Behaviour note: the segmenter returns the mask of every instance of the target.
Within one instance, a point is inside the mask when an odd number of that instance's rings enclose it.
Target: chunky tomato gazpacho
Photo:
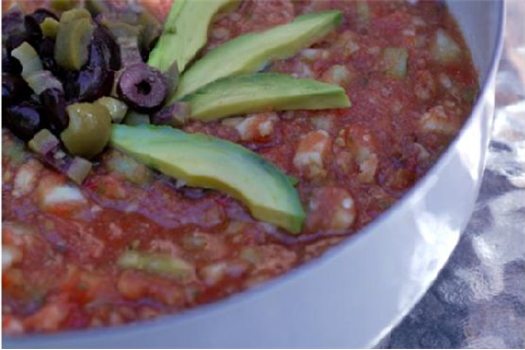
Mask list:
[[[174,313],[217,300],[262,283],[316,257],[361,229],[393,204],[432,166],[468,117],[479,87],[469,51],[456,24],[442,1],[212,0],[141,1],[130,6],[127,1],[87,1],[83,2],[43,1],[19,4],[3,2],[2,53],[2,200],[3,331],[10,335],[116,325]]]

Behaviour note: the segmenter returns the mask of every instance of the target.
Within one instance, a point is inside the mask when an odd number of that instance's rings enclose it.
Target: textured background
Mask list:
[[[430,290],[398,327],[380,343],[379,347],[388,348],[525,348],[525,38],[525,0],[508,0],[507,5],[507,22],[505,48],[497,78],[497,106],[494,129],[481,191],[471,220],[450,260]]]

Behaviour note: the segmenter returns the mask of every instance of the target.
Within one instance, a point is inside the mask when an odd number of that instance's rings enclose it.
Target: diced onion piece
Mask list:
[[[41,163],[34,159],[30,159],[29,161],[21,166],[17,172],[15,178],[12,192],[13,196],[18,198],[26,195],[32,192],[37,182],[38,176],[43,167]]]
[[[273,132],[274,128],[274,124],[278,119],[276,113],[260,113],[251,115],[241,120],[235,127],[241,137],[242,141],[263,141],[269,137]]]
[[[312,232],[320,230],[329,230],[342,231],[347,230],[354,224],[356,217],[356,207],[355,202],[350,193],[345,189],[334,187],[321,187],[313,190],[309,205],[309,211],[306,223],[306,230]]]
[[[16,247],[8,246],[4,244],[2,246],[2,270],[5,270],[12,266],[13,264],[22,260],[22,252],[18,249]]]
[[[45,207],[49,207],[66,203],[82,203],[86,201],[86,200],[78,188],[73,186],[65,185],[54,187],[47,192],[44,196],[42,205]]]
[[[323,130],[316,130],[318,131],[311,132],[304,136],[300,141],[296,152],[293,161],[295,167],[305,173],[306,176],[310,178],[322,177],[326,175],[326,171],[324,168],[324,158],[329,150],[331,142],[329,134]]]
[[[460,47],[458,43],[453,39],[442,29],[438,29],[431,50],[434,59],[438,62],[444,64],[448,64],[456,62],[460,60],[462,52]]]
[[[321,80],[325,82],[343,87],[346,87],[354,80],[355,76],[345,65],[334,65],[322,74],[320,81]]]
[[[383,62],[385,66],[385,72],[387,75],[400,78],[404,78],[406,76],[408,56],[408,50],[405,48],[400,48],[390,47],[385,49],[383,53]]]
[[[225,262],[219,262],[217,263],[211,264],[203,267],[199,272],[206,285],[211,286],[215,285],[222,279],[223,279],[226,274],[229,265]]]

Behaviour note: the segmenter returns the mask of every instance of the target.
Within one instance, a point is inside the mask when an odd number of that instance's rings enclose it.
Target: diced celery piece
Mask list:
[[[12,56],[16,58],[20,63],[22,67],[22,71],[21,75],[25,78],[32,74],[43,70],[43,66],[39,56],[35,49],[31,45],[25,42],[18,47],[12,51]]]
[[[130,110],[132,111],[128,111],[124,120],[124,124],[134,126],[145,124],[150,124],[150,119],[149,115],[140,113],[135,111]]]
[[[105,156],[104,163],[109,170],[117,173],[121,175],[131,182],[141,185],[147,183],[151,180],[152,174],[151,170],[145,165],[136,161],[132,158],[126,155],[116,151],[111,151]]]
[[[128,106],[123,102],[115,98],[106,96],[99,99],[95,102],[102,105],[108,110],[111,117],[113,123],[121,123],[126,115],[128,110]]]
[[[194,277],[194,267],[185,260],[166,255],[141,252],[130,250],[131,251],[126,251],[118,258],[117,265],[123,268],[140,270],[155,274],[156,274],[182,282],[186,282],[190,280]]]

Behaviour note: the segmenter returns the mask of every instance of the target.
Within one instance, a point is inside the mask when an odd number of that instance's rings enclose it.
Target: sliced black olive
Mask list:
[[[78,96],[78,85],[77,81],[79,73],[79,72],[74,71],[70,71],[64,70],[64,74],[60,76],[61,81],[62,81],[66,98],[67,101],[76,101],[76,100]]]
[[[10,55],[13,50],[17,48],[22,44],[26,42],[33,46],[33,42],[30,40],[30,36],[28,36],[26,32],[22,32],[24,33],[15,34],[8,37],[6,41],[6,49],[8,54]]]
[[[5,121],[8,128],[18,137],[26,141],[30,140],[39,130],[43,129],[45,125],[43,117],[43,108],[37,103],[29,100],[23,102],[18,105],[14,106],[8,108],[5,116],[6,120]]]
[[[27,34],[29,39],[28,41],[32,43],[36,43],[42,36],[42,32],[39,24],[36,18],[31,16],[32,15],[26,15],[24,18],[24,23],[26,31]]]
[[[50,89],[47,89],[39,95],[42,104],[45,110],[48,121],[49,126],[51,131],[58,135],[62,131],[68,126],[69,122],[69,117],[67,113],[66,106],[66,100],[64,94],[61,90],[54,88]]]
[[[100,25],[97,25],[94,31],[90,49],[89,66],[104,66],[116,71],[120,69],[120,49],[114,37],[106,28]]]
[[[4,106],[9,106],[14,105],[28,98],[31,94],[31,90],[25,81],[25,80],[18,76],[7,74],[2,74],[2,102]]]
[[[104,67],[94,67],[88,66],[80,71],[76,76],[69,75],[68,82],[66,85],[66,95],[68,100],[71,100],[85,102],[92,102],[101,97],[109,95],[112,89],[114,80],[114,72]]]
[[[152,115],[150,119],[152,124],[161,125],[168,125],[177,128],[184,127],[182,126],[186,125],[191,115],[191,107],[189,103],[185,102],[177,102],[168,106],[164,107],[157,112]]]
[[[53,13],[45,9],[37,9],[32,14],[24,16],[24,21],[25,31],[28,36],[30,43],[37,44],[42,36],[42,32],[40,24],[44,22],[46,18],[51,18],[58,21],[58,17]]]
[[[51,18],[57,21],[59,21],[59,17],[54,13],[48,10],[43,8],[38,8],[40,9],[35,10],[30,16],[34,18],[39,24],[43,23],[47,18]]]
[[[22,67],[19,61],[11,56],[11,55],[4,52],[2,56],[2,72],[7,73],[9,73],[15,75],[20,75],[22,71]]]
[[[151,67],[144,63],[137,63],[127,67],[121,74],[117,87],[117,91],[121,99],[134,109],[143,112],[151,112],[161,107],[167,95],[168,89],[168,85],[165,78],[161,72]]]
[[[38,51],[40,56],[42,60],[45,58],[53,58],[55,42],[52,38],[46,37],[44,38],[43,38]]]
[[[44,37],[41,41],[38,48],[38,52],[45,70],[48,70],[55,74],[62,70],[61,69],[56,62],[54,58],[54,52],[55,42],[52,38]]]

